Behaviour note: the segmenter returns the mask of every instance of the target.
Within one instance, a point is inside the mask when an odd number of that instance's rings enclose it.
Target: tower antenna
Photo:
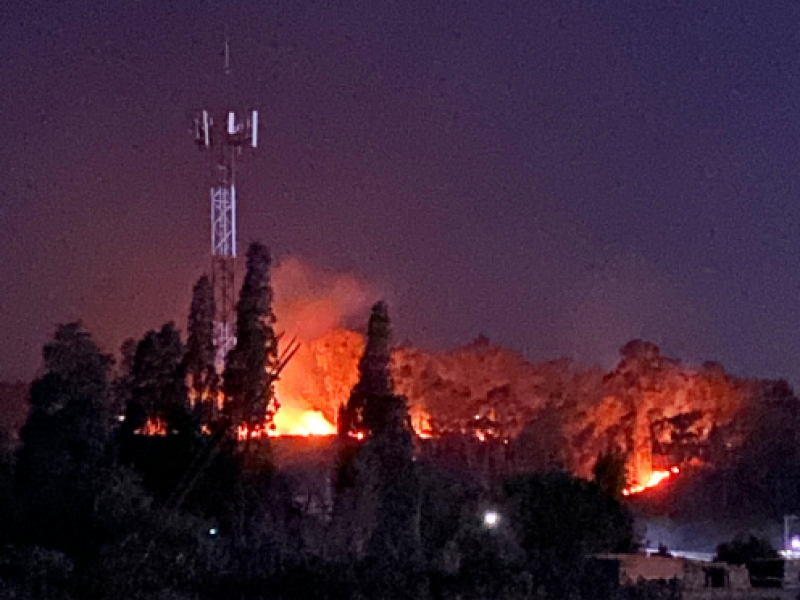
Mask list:
[[[227,22],[224,27],[225,36],[224,55],[224,72],[226,76],[230,74],[230,43],[229,30]]]
[[[236,159],[241,156],[245,149],[256,149],[258,140],[258,111],[252,110],[242,116],[231,109],[221,113],[219,120],[215,120],[215,114],[211,108],[201,110],[194,118],[194,135],[196,145],[202,150],[208,151],[212,158],[212,180],[210,190],[211,251],[212,263],[212,279],[215,291],[217,311],[214,327],[217,371],[222,372],[226,355],[235,344],[235,267],[237,255]],[[227,23],[225,29],[224,62],[224,75],[230,75],[230,39]]]

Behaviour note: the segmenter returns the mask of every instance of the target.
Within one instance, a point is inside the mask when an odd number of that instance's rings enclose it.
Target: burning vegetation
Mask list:
[[[466,346],[438,354],[404,346],[391,350],[388,366],[396,393],[406,398],[411,424],[420,442],[418,451],[500,473],[540,472],[561,469],[589,479],[600,456],[613,451],[623,458],[626,478],[621,494],[635,495],[703,465],[723,465],[750,434],[744,415],[765,396],[772,395],[777,383],[735,378],[717,364],[687,365],[667,357],[652,343],[635,340],[621,348],[619,364],[609,372],[580,366],[566,359],[535,364],[482,336]],[[372,292],[355,278],[314,271],[299,261],[290,260],[276,270],[275,317],[270,311],[264,322],[283,333],[270,339],[262,358],[268,364],[263,382],[245,382],[253,399],[270,396],[266,405],[250,399],[241,406],[235,437],[242,440],[264,437],[335,435],[341,414],[359,381],[359,363],[367,349],[367,337],[346,325],[365,311]],[[226,413],[226,392],[242,398],[242,388],[223,383],[214,366],[209,325],[214,311],[209,281],[201,280],[195,290],[185,362],[181,363],[182,350],[177,330],[171,325],[147,334],[138,345],[129,345],[120,386],[127,406],[126,424],[142,435],[168,435],[183,378],[189,382],[191,404],[208,433]],[[235,361],[229,361],[226,374],[235,373]],[[364,432],[356,427],[350,434],[363,438]],[[163,373],[178,373],[172,379]]]
[[[720,365],[708,363],[695,368],[663,356],[656,345],[635,340],[622,348],[620,362],[614,370],[582,369],[566,359],[533,365],[519,355],[482,337],[471,344],[441,355],[406,347],[393,350],[390,368],[397,391],[407,398],[415,432],[425,439],[467,434],[481,441],[498,441],[511,447],[507,454],[511,469],[518,471],[563,468],[589,478],[599,454],[618,450],[626,458],[628,482],[625,495],[638,493],[676,476],[682,468],[699,466],[711,460],[712,447],[720,444],[720,435],[730,447],[741,441],[727,433],[740,411],[754,400],[763,384],[730,376]],[[296,420],[304,418],[305,411],[315,411],[331,424],[357,378],[357,362],[364,348],[364,337],[351,330],[335,328],[304,344],[301,359],[286,368],[287,382],[279,381],[276,387],[283,407],[291,407]],[[295,393],[283,393],[284,385]]]
[[[276,334],[267,249],[255,243],[248,252],[248,270],[238,304],[237,341],[222,370],[213,361],[213,298],[207,278],[195,286],[186,344],[172,323],[124,345],[116,376],[110,380],[111,357],[102,354],[79,323],[61,326],[44,350],[44,370],[30,388],[30,409],[14,459],[0,461],[0,507],[10,516],[0,530],[5,577],[21,590],[37,584],[44,557],[47,582],[71,591],[58,597],[137,597],[131,590],[180,590],[169,597],[213,598],[222,597],[263,598],[262,590],[281,590],[279,598],[336,597],[424,597],[429,585],[448,590],[438,597],[456,597],[465,589],[496,597],[529,597],[533,580],[552,597],[596,597],[596,582],[585,561],[600,553],[631,551],[637,546],[631,513],[701,473],[704,478],[682,497],[718,512],[730,496],[746,509],[766,510],[770,515],[795,513],[800,471],[800,412],[797,399],[785,383],[737,379],[713,363],[691,368],[665,356],[651,343],[633,340],[622,348],[619,364],[609,372],[582,368],[567,360],[536,364],[483,338],[451,352],[434,354],[407,347],[392,349],[387,306],[373,304],[365,336],[349,329],[336,302],[298,295],[282,307],[304,316]],[[353,285],[336,288],[349,298]],[[664,494],[640,494],[655,487]],[[72,568],[79,576],[63,578]]]
[[[627,483],[621,493],[631,496],[675,478],[681,471],[726,460],[725,453],[735,451],[746,435],[740,416],[774,383],[735,378],[715,363],[691,366],[664,356],[656,345],[635,339],[621,348],[619,364],[610,372],[583,368],[565,359],[536,364],[482,336],[468,345],[439,355],[406,346],[393,349],[388,366],[396,392],[407,399],[411,424],[418,438],[440,448],[455,448],[457,439],[485,446],[468,452],[494,455],[491,469],[509,473],[563,469],[590,479],[599,456],[612,451],[623,457]],[[297,260],[290,260],[276,270],[276,316],[267,319],[283,332],[268,347],[265,384],[272,394],[270,404],[257,407],[256,416],[237,425],[237,437],[242,440],[261,437],[335,435],[341,414],[359,380],[359,362],[366,351],[366,336],[346,326],[348,320],[364,312],[372,292],[355,278],[316,272]],[[168,433],[169,382],[158,382],[157,374],[178,367],[180,351],[177,331],[169,326],[148,334],[128,361],[133,384],[128,416],[140,434],[163,435]],[[189,329],[187,372],[193,404],[207,424],[225,414],[225,390],[213,367],[207,323],[212,310],[209,285],[201,281],[196,289]],[[145,420],[130,411],[131,405],[149,416]],[[476,460],[463,458],[464,450],[452,450],[473,467]],[[279,343],[290,348],[289,357],[278,352]],[[364,436],[357,428],[352,435]]]

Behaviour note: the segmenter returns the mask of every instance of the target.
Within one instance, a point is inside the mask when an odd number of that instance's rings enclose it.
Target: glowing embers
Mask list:
[[[635,484],[625,488],[622,492],[624,496],[628,496],[642,492],[647,489],[652,488],[657,486],[674,475],[678,474],[680,471],[679,467],[674,466],[667,470],[656,470],[651,473],[646,483],[642,484]]]
[[[424,439],[429,439],[434,437],[434,430],[430,415],[429,413],[420,407],[410,407],[409,410],[413,430],[418,437]]]
[[[168,432],[166,425],[161,419],[155,418],[149,418],[141,428],[135,430],[134,434],[149,436],[166,436]]]

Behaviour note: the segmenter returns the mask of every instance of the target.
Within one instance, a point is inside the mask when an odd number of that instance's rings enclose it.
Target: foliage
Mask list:
[[[31,409],[16,459],[0,463],[0,510],[13,527],[1,532],[0,598],[177,600],[287,598],[533,598],[599,597],[590,553],[629,550],[634,546],[632,520],[617,500],[620,465],[616,455],[599,457],[594,484],[559,472],[515,477],[499,488],[491,478],[476,478],[473,471],[445,471],[417,459],[406,398],[395,393],[389,371],[390,323],[385,304],[375,304],[368,324],[369,340],[359,364],[359,379],[346,406],[347,420],[338,437],[340,477],[333,515],[304,513],[293,488],[273,468],[269,440],[252,441],[247,452],[228,433],[233,424],[261,419],[270,400],[277,352],[269,284],[269,254],[258,244],[252,246],[239,305],[237,346],[227,363],[225,387],[232,398],[228,418],[211,436],[201,434],[189,410],[185,375],[210,368],[208,285],[198,281],[193,332],[186,350],[173,324],[148,332],[136,346],[128,342],[114,385],[109,384],[110,363],[78,323],[60,327],[44,351],[44,370],[31,387]],[[166,424],[165,436],[135,433],[149,418]],[[488,528],[482,517],[489,506],[501,514],[499,523]],[[117,426],[120,400],[127,404],[126,422]],[[193,394],[201,393],[196,380],[190,376]]]
[[[359,379],[352,391],[347,404],[340,412],[337,500],[338,525],[351,530],[344,535],[363,550],[361,557],[366,561],[370,575],[369,595],[389,593],[413,593],[418,587],[407,577],[413,577],[421,565],[422,553],[420,538],[420,488],[413,455],[413,435],[405,397],[394,395],[389,370],[390,346],[390,325],[386,304],[379,302],[373,306],[368,326],[368,339],[364,353],[359,363]],[[365,443],[355,441],[355,436],[366,437]]]
[[[167,323],[158,331],[149,331],[137,346],[131,376],[131,399],[126,412],[126,428],[135,429],[142,427],[147,419],[154,420],[163,425],[167,433],[189,431],[192,425],[189,416],[187,391],[185,383],[185,369],[183,363],[184,347],[174,323]]]
[[[108,378],[110,359],[101,353],[80,324],[61,325],[44,350],[44,373],[31,386],[31,411],[22,432],[22,442],[15,471],[12,513],[17,527],[6,535],[7,545],[0,554],[0,595],[19,598],[108,598],[185,597],[183,590],[189,593],[213,570],[207,543],[208,525],[197,519],[158,507],[141,487],[138,476],[114,462]]]
[[[393,387],[389,368],[391,331],[386,303],[378,302],[372,308],[367,330],[367,341],[364,353],[359,361],[358,370],[359,378],[351,393],[347,403],[340,412],[339,425],[340,434],[349,435],[360,433],[364,434],[381,427],[388,417],[385,413],[398,409],[387,405],[392,404]]]
[[[800,402],[786,381],[752,380],[745,383],[748,393],[753,399],[741,409],[731,423],[715,427],[710,436],[707,461],[710,468],[699,471],[685,486],[675,489],[676,494],[669,504],[682,516],[696,517],[715,516],[780,519],[785,515],[800,512]]]
[[[732,541],[723,543],[717,546],[715,561],[736,565],[746,565],[758,560],[779,558],[779,555],[767,539],[756,536],[751,533],[741,533],[736,535]]]
[[[626,472],[626,461],[624,455],[618,452],[606,452],[599,456],[593,470],[594,480],[603,492],[614,498],[621,499],[623,490],[627,487]]]
[[[633,585],[625,586],[617,590],[613,598],[615,600],[680,600],[684,597],[678,580],[674,579],[667,582],[662,580],[640,581]]]
[[[18,548],[7,545],[0,553],[0,598],[12,598],[46,600],[68,600],[71,596],[69,590],[75,567],[74,562],[62,552],[36,546]]]
[[[482,490],[470,473],[447,470],[423,463],[418,468],[421,500],[420,515],[421,539],[426,558],[431,563],[438,563],[443,570],[451,570],[442,564],[448,545],[458,537],[467,522],[472,522],[478,514]]]
[[[504,486],[508,519],[516,534],[538,585],[566,594],[563,586],[578,585],[579,581],[568,578],[566,574],[579,574],[583,559],[592,554],[607,552],[629,552],[636,548],[633,518],[616,499],[604,493],[596,483],[583,480],[562,472],[518,476],[507,481]]]
[[[193,597],[208,584],[214,571],[226,565],[225,551],[220,542],[209,534],[210,524],[193,517],[162,509],[155,509],[140,514],[136,527],[124,535],[120,535],[105,545],[92,565],[91,573],[81,583],[87,594],[95,597],[108,598]]]
[[[233,425],[246,424],[250,426],[270,420],[275,410],[273,392],[274,375],[278,359],[277,339],[273,329],[275,319],[272,309],[273,294],[270,281],[271,256],[265,245],[253,241],[247,251],[247,270],[237,305],[236,344],[227,356],[224,377],[224,386],[226,401],[225,409]]]
[[[31,386],[31,412],[21,432],[22,445],[18,453],[15,477],[21,521],[27,523],[23,534],[32,541],[49,541],[59,548],[86,549],[91,545],[85,533],[90,527],[94,496],[102,485],[107,466],[107,445],[110,435],[111,416],[108,410],[109,389],[107,378],[110,359],[99,351],[89,335],[79,323],[72,323],[58,328],[52,341],[45,346],[43,354],[45,371]]]
[[[193,402],[205,421],[212,420],[216,417],[216,403],[219,383],[215,364],[216,352],[214,341],[214,322],[216,311],[213,285],[208,277],[204,275],[198,280],[193,289],[192,299],[187,326],[187,345],[185,357],[185,370],[190,379]]]

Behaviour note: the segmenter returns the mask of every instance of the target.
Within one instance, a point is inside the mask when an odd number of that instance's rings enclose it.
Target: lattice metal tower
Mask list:
[[[237,253],[236,162],[245,149],[256,149],[258,140],[258,112],[254,110],[247,113],[244,119],[231,110],[219,121],[215,121],[210,110],[203,110],[195,117],[194,126],[195,143],[202,149],[209,151],[213,159],[212,173],[213,177],[210,194],[212,276],[215,292],[217,311],[215,326],[216,363],[218,370],[222,369],[226,355],[235,344],[235,268]],[[226,39],[225,54],[225,73],[229,75],[229,51]]]

